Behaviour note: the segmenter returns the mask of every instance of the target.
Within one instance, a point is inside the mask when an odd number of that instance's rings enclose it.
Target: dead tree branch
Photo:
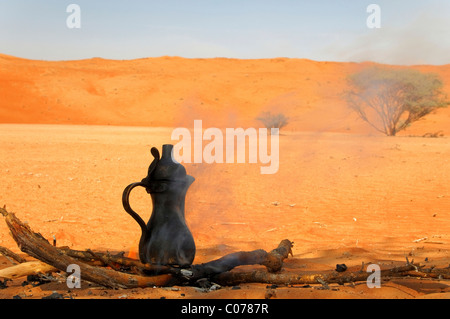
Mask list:
[[[5,247],[0,246],[0,254],[4,256],[10,261],[14,264],[19,263],[19,264],[22,263],[26,262],[26,260],[20,256],[16,254],[7,248]]]
[[[121,254],[113,255],[108,254],[110,253],[95,252],[95,253],[87,251],[73,250],[67,247],[59,247],[58,249],[68,256],[75,258],[84,262],[99,266],[114,265],[114,267],[118,267],[124,270],[129,270],[136,273],[149,275],[154,274],[179,274],[179,269],[172,267],[160,265],[143,264],[138,260],[125,257]]]
[[[335,283],[340,284],[366,281],[371,274],[361,270],[353,272],[345,272],[341,273],[334,271],[326,273],[317,273],[303,274],[284,272],[286,273],[270,273],[259,270],[254,271],[245,271],[247,272],[230,271],[219,274],[213,278],[214,282],[224,286],[233,285],[238,285],[242,283],[262,283],[282,285],[295,285],[328,284]],[[380,275],[382,279],[397,277],[403,277],[407,276],[425,278],[450,279],[450,268],[440,269],[433,268],[424,270],[422,266],[408,262],[406,265],[387,269],[381,270]]]
[[[121,255],[111,255],[107,253],[94,252],[90,250],[84,251],[72,250],[66,247],[60,248],[54,247],[40,233],[34,233],[28,225],[24,224],[12,213],[7,212],[5,208],[0,208],[0,212],[4,217],[14,239],[22,251],[35,258],[65,273],[70,263],[79,265],[83,279],[111,288],[127,288],[170,285],[177,283],[191,282],[201,278],[210,277],[219,273],[228,271],[240,265],[251,265],[258,264],[266,266],[268,270],[272,272],[280,270],[283,264],[283,260],[291,253],[292,243],[288,240],[283,240],[278,247],[269,253],[263,250],[259,250],[248,252],[238,252],[227,255],[217,260],[199,265],[195,265],[189,270],[182,273],[180,269],[175,267],[143,264],[136,260],[126,258]],[[126,270],[145,275],[138,275],[122,272]],[[113,269],[95,266],[99,264],[107,266]],[[150,274],[158,274],[153,276],[147,276]]]
[[[50,265],[63,272],[67,272],[67,267],[72,264],[77,264],[80,268],[82,279],[110,288],[132,288],[154,286],[163,286],[169,284],[173,280],[172,275],[166,274],[153,277],[133,275],[105,268],[92,266],[66,255],[48,242],[42,235],[33,232],[29,226],[24,224],[12,213],[7,212],[5,208],[0,208],[0,212],[4,217],[14,239],[21,250],[29,255]]]
[[[13,213],[7,212],[5,208],[0,208],[0,213],[4,216],[12,236],[21,250],[40,261],[41,271],[60,271],[66,274],[68,265],[76,264],[80,267],[81,278],[86,281],[95,283],[108,288],[131,288],[155,286],[171,286],[177,284],[191,284],[203,278],[224,286],[232,286],[244,283],[262,283],[282,285],[311,284],[321,284],[325,286],[331,283],[339,284],[366,281],[370,273],[364,272],[364,263],[359,271],[351,272],[339,272],[333,271],[322,273],[305,273],[301,274],[289,272],[282,269],[284,261],[292,251],[293,243],[286,239],[282,241],[277,248],[269,252],[260,249],[252,251],[231,253],[216,260],[182,269],[176,267],[144,264],[137,260],[127,258],[120,254],[113,255],[109,253],[73,250],[66,247],[54,247],[40,233],[34,233],[29,226],[21,222]],[[450,268],[438,269],[434,267],[428,269],[407,260],[407,265],[381,270],[381,278],[399,277],[408,275],[425,278],[450,279]],[[31,271],[30,264],[25,266],[19,265],[2,270],[5,278],[16,278]],[[262,265],[266,267],[266,271],[260,269],[249,271],[234,268],[244,265]],[[0,251],[13,257],[6,248]],[[14,260],[25,261],[15,255]]]
[[[281,242],[277,248],[268,253],[262,249],[248,252],[240,252],[232,253],[213,261],[198,265],[195,265],[191,267],[192,274],[189,279],[193,281],[203,278],[210,278],[218,274],[230,271],[231,270],[238,266],[247,265],[264,265],[269,272],[276,272],[281,270],[283,264],[283,260],[288,257],[289,253],[292,255],[292,250],[293,243],[286,239]]]
[[[27,262],[24,262],[20,264],[3,269],[0,270],[0,278],[13,279],[22,277],[30,275],[34,275],[42,273],[42,274],[57,271],[56,268],[43,262],[39,261],[31,261]]]

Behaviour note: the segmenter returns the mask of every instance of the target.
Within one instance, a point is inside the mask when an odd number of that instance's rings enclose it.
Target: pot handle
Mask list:
[[[140,182],[138,183],[133,183],[127,186],[124,190],[122,198],[122,203],[124,208],[126,212],[134,218],[141,228],[143,233],[144,233],[148,230],[147,229],[146,225],[142,218],[132,209],[129,203],[129,196],[132,190],[133,189],[138,186],[146,187],[145,183]]]

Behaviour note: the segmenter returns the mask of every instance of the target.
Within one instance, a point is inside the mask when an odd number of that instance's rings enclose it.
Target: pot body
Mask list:
[[[148,176],[140,182],[131,184],[125,188],[123,195],[123,205],[125,209],[138,223],[141,227],[142,232],[139,247],[139,257],[141,262],[159,265],[177,265],[183,267],[191,265],[195,257],[196,249],[194,239],[186,223],[185,216],[185,199],[188,188],[195,179],[191,176],[187,175],[184,167],[172,160],[172,145],[164,145],[161,160],[157,149],[153,148],[152,153],[155,158],[149,168]],[[151,197],[153,206],[151,216],[148,223],[144,222],[138,214],[131,209],[129,202],[129,197],[131,190],[138,186],[144,187]]]

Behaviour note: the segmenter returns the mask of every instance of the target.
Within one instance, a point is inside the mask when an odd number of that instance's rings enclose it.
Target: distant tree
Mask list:
[[[423,73],[419,71],[411,69],[396,69],[376,67],[370,67],[348,77],[349,90],[346,93],[346,97],[349,107],[356,111],[360,118],[368,123],[377,130],[389,136],[395,136],[396,133],[404,129],[414,122],[425,116],[438,108],[445,107],[449,104],[442,90],[443,84],[438,75],[430,73]]]
[[[281,113],[277,114],[273,114],[269,111],[267,112],[262,112],[256,119],[262,122],[266,128],[270,129],[273,128],[278,128],[280,129],[288,124],[288,122],[289,118],[285,116],[285,115]]]

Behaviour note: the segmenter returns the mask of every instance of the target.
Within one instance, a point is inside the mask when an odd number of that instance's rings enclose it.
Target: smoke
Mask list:
[[[334,43],[324,49],[325,52],[335,52],[338,57],[343,60],[357,62],[370,61],[387,64],[406,65],[431,64],[435,65],[450,64],[450,30],[448,22],[448,5],[437,6],[429,7],[412,18],[406,23],[400,24],[400,16],[397,22],[394,18],[388,19],[383,19],[387,14],[382,11],[381,20],[381,29],[367,29],[367,32],[353,41],[345,41],[341,38]]]
[[[186,195],[186,222],[194,237],[195,242],[200,246],[204,245],[209,246],[219,242],[224,242],[224,235],[220,224],[235,221],[229,220],[228,211],[233,208],[236,203],[233,191],[233,177],[230,172],[232,171],[230,164],[209,164],[203,161],[195,164],[191,155],[191,163],[181,163],[186,169],[187,173],[195,178]],[[178,114],[174,119],[174,130],[178,128],[185,128],[190,132],[191,154],[194,154],[194,121],[201,120],[204,129],[212,127],[234,127],[236,120],[235,114],[229,110],[223,110],[219,109],[199,93],[194,92],[185,97],[179,106]],[[172,140],[172,144],[177,144],[182,140]],[[203,148],[210,141],[202,141]]]

